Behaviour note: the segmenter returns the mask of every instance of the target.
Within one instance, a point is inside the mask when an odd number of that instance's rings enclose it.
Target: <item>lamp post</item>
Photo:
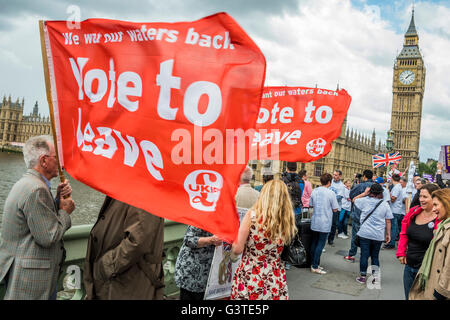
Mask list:
[[[394,132],[391,128],[387,133],[386,148],[388,153],[390,153],[394,148]],[[388,178],[389,170],[389,163],[388,163],[386,171],[386,178]]]
[[[393,150],[394,142],[393,140],[394,136],[394,132],[393,130],[389,130],[387,133],[386,147],[388,152],[391,152]]]

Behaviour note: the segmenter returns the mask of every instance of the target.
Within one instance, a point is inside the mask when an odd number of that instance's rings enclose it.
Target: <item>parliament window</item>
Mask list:
[[[314,176],[320,177],[323,173],[324,169],[324,167],[323,163],[315,163],[314,170]]]

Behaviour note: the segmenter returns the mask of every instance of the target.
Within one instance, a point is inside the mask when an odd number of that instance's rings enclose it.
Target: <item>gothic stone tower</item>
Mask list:
[[[393,75],[393,97],[391,119],[391,128],[394,132],[394,150],[400,152],[402,159],[399,166],[401,171],[408,167],[412,159],[417,167],[419,159],[419,150],[422,110],[422,104],[425,86],[425,77],[426,71],[418,44],[419,37],[416,30],[414,20],[414,8],[409,27],[404,37],[403,49],[396,59]]]

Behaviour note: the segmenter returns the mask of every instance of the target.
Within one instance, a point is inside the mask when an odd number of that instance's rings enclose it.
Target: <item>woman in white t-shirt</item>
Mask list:
[[[392,219],[393,215],[389,206],[383,199],[383,187],[378,184],[374,184],[369,188],[367,188],[365,192],[354,198],[354,205],[361,210],[361,225],[357,234],[360,239],[361,256],[360,263],[360,276],[355,280],[360,283],[365,284],[368,266],[368,259],[371,258],[371,265],[380,266],[379,261],[379,254],[381,246],[384,240],[387,244],[390,240],[390,232],[391,224],[390,219]]]

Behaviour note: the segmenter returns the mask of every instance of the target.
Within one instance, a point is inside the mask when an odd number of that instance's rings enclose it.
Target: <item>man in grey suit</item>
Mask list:
[[[0,243],[0,281],[4,280],[6,284],[6,293],[4,299],[17,300],[41,300],[56,299],[56,288],[58,275],[65,256],[65,251],[62,239],[65,232],[71,225],[70,213],[75,209],[74,201],[69,197],[72,190],[67,180],[59,185],[57,189],[57,202],[52,196],[50,189],[50,180],[58,175],[58,167],[54,145],[50,136],[37,136],[29,139],[25,144],[23,149],[24,159],[28,170],[24,175],[12,188],[6,200],[3,214]]]

